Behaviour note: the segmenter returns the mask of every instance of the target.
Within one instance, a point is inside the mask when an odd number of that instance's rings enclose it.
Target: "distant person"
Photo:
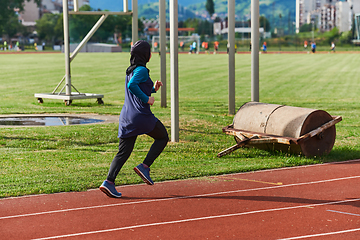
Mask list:
[[[331,44],[331,51],[335,53],[335,43],[333,41]]]
[[[311,49],[312,53],[315,53],[316,51],[316,44],[317,43],[313,42],[311,44]]]
[[[217,54],[218,48],[219,47],[219,43],[220,42],[216,41],[214,43],[214,54]]]
[[[7,41],[4,41],[4,51],[8,50],[7,49]]]
[[[190,44],[189,49],[189,54],[192,54],[193,50],[193,46],[194,45]]]
[[[230,44],[228,42],[227,47],[227,53],[229,53]],[[235,44],[234,46],[235,50],[235,54],[237,50],[237,45]]]
[[[192,49],[194,52],[195,54],[197,51],[197,44],[195,40],[192,44]]]
[[[204,42],[204,45],[205,53],[208,53],[209,47],[209,46],[208,42]]]
[[[130,156],[133,150],[136,140],[139,135],[145,134],[155,139],[143,162],[136,166],[134,170],[149,186],[154,184],[150,176],[150,167],[166,146],[169,140],[167,131],[162,122],[155,117],[150,108],[154,102],[154,98],[150,94],[157,92],[162,85],[158,80],[154,84],[149,75],[149,70],[146,66],[151,57],[151,47],[149,43],[145,41],[137,41],[131,48],[130,66],[126,69],[125,88],[125,101],[119,117],[119,127],[118,132],[119,144],[118,151],[111,163],[107,178],[100,187],[100,190],[110,197],[118,198],[122,196],[115,188],[115,180],[119,172]]]
[[[180,42],[180,47],[183,52],[184,48],[185,45],[183,41]]]
[[[305,40],[304,43],[304,49],[306,50],[308,46],[308,41]]]
[[[160,52],[160,49],[158,49],[158,42],[154,42],[154,50],[155,52],[158,51]]]
[[[268,43],[264,42],[262,48],[263,52],[266,53],[267,51],[267,44]]]

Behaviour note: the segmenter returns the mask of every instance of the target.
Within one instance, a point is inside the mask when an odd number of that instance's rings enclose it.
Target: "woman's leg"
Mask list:
[[[163,150],[166,146],[169,140],[168,134],[166,129],[159,119],[158,120],[153,130],[147,134],[155,140],[150,149],[143,163],[147,166],[150,167],[158,156],[160,155]]]
[[[130,156],[133,150],[137,136],[133,136],[135,137],[125,138],[120,138],[119,141],[119,150],[115,157],[114,158],[110,166],[109,172],[107,178],[107,180],[111,182],[115,182],[115,180],[120,170]]]

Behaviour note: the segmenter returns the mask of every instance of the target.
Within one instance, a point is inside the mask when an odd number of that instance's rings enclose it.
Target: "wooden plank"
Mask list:
[[[244,130],[234,129],[232,124],[222,129],[225,134],[230,135],[236,136],[240,138],[241,140],[240,134],[248,138],[255,135],[259,136],[259,138],[277,138],[279,143],[290,144],[295,143],[296,145],[297,139],[297,138],[286,137],[275,135],[268,134],[255,132],[248,131]]]
[[[235,145],[222,151],[217,155],[219,158],[228,154],[229,154],[234,151],[240,148],[245,145],[250,141],[253,139],[257,138],[259,136],[254,136],[251,138],[247,138],[244,140],[240,142],[239,142]]]
[[[342,117],[341,116],[337,116],[333,118],[334,119],[330,121],[317,128],[310,132],[303,135],[299,138],[296,141],[298,145],[298,143],[306,140],[315,136],[329,128],[333,126],[337,123],[341,121],[342,119]]]

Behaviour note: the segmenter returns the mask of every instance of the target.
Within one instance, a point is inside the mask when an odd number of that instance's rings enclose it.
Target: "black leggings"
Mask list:
[[[119,138],[119,150],[111,163],[109,172],[107,178],[110,182],[115,182],[116,177],[124,164],[130,156],[133,150],[137,136],[126,138]],[[150,149],[146,157],[143,162],[145,164],[150,167],[158,156],[159,156],[167,144],[169,140],[168,134],[163,124],[159,119],[156,123],[155,128],[150,132],[146,134],[151,137],[155,140]]]

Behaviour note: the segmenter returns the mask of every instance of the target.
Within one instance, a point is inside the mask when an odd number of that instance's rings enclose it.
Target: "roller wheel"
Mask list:
[[[38,103],[42,104],[43,103],[43,99],[41,98],[36,99],[38,100]]]
[[[335,126],[333,126],[321,132],[317,135],[300,143],[300,146],[303,153],[306,157],[320,156],[324,154],[328,154],[334,146],[336,134],[336,130]],[[306,120],[303,124],[301,135],[305,134],[311,131],[333,119],[326,111],[317,110],[317,111],[309,115]]]
[[[97,102],[99,105],[103,105],[104,103],[102,99],[103,98],[99,98],[98,97]]]
[[[65,106],[70,106],[72,102],[72,100],[64,100]]]
[[[329,153],[333,147],[335,142],[336,133],[336,129],[334,125],[319,134],[305,141],[300,144],[303,154],[308,157],[319,156]]]

